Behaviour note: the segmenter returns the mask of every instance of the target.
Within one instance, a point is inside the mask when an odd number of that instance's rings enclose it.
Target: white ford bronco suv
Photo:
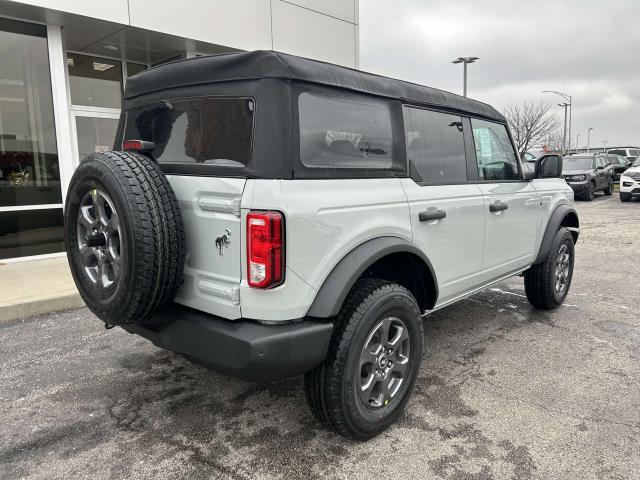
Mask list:
[[[65,237],[71,271],[85,303],[108,327],[116,326],[222,373],[260,382],[304,374],[305,397],[319,421],[341,434],[364,440],[383,431],[400,415],[414,387],[424,349],[422,316],[464,298],[510,276],[523,274],[527,297],[536,308],[551,309],[563,303],[571,283],[579,224],[571,189],[561,177],[563,158],[551,154],[537,159],[534,171],[524,173],[504,117],[491,106],[446,92],[270,50],[195,58],[155,67],[128,80],[115,151],[92,154],[75,172],[66,198]]]

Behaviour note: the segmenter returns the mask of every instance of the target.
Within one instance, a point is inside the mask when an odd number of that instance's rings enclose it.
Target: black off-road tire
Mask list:
[[[614,181],[615,180],[611,179],[609,184],[608,185],[603,191],[605,196],[611,196],[613,193],[614,185]]]
[[[324,425],[342,435],[361,440],[366,440],[380,433],[392,424],[402,412],[411,395],[418,374],[423,348],[423,326],[419,308],[413,295],[404,287],[384,280],[374,279],[364,279],[357,282],[348,296],[337,318],[326,358],[322,364],[306,374],[304,381],[306,399],[315,417]],[[360,356],[365,343],[380,320],[392,315],[401,318],[407,328],[410,342],[409,362],[405,381],[401,384],[396,397],[383,406],[373,409],[362,402],[354,382],[359,380],[361,373]]]
[[[620,201],[623,202],[630,202],[632,198],[632,194],[627,192],[620,192]]]
[[[595,193],[595,183],[591,181],[588,185],[587,190],[584,194],[583,199],[586,201],[591,201],[594,199]]]
[[[66,200],[65,219],[65,242],[70,268],[79,293],[89,308],[108,325],[119,325],[145,322],[157,311],[163,308],[173,300],[181,283],[185,259],[185,243],[183,223],[178,202],[170,185],[157,163],[143,155],[131,152],[109,152],[92,154],[78,167],[71,180]],[[92,192],[105,192],[113,204],[118,218],[120,241],[119,258],[122,274],[108,287],[92,282],[85,270],[85,264],[80,253],[80,245],[83,241],[79,233],[78,218],[81,202]]]
[[[542,263],[532,266],[524,275],[525,292],[529,301],[534,307],[544,310],[551,310],[560,306],[564,301],[569,291],[572,279],[575,255],[573,238],[570,231],[566,228],[562,227],[555,233],[549,253],[546,258]],[[570,258],[570,262],[566,286],[562,291],[558,292],[556,288],[556,271],[558,255],[563,245],[566,245]]]

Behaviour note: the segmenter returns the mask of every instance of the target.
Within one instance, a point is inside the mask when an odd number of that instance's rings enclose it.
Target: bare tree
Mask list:
[[[521,155],[529,149],[542,146],[553,132],[558,129],[558,121],[555,116],[551,113],[551,108],[549,104],[541,101],[535,102],[525,102],[520,105],[512,104],[506,108],[504,113],[510,126],[516,145]]]

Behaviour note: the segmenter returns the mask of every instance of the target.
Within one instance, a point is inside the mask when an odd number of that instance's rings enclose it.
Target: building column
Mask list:
[[[70,102],[68,84],[67,66],[61,27],[56,25],[47,25],[47,34],[54,116],[56,132],[56,139],[59,163],[62,200],[64,204],[69,183],[74,171],[74,161],[73,136],[70,112]]]

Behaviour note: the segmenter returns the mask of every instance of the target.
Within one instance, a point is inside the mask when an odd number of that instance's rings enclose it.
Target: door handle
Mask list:
[[[427,210],[429,211],[419,212],[419,221],[422,222],[427,221],[431,221],[443,219],[446,217],[446,212],[443,210]]]
[[[501,202],[499,200],[489,206],[490,213],[491,212],[495,212],[507,210],[509,207],[507,203]]]

